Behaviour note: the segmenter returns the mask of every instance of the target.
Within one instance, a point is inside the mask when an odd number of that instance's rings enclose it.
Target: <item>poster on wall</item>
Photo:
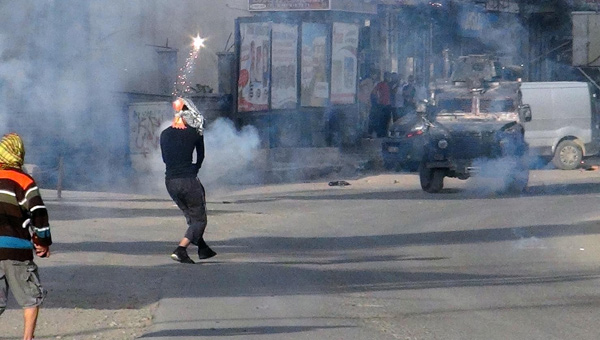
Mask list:
[[[358,26],[353,24],[339,23],[334,23],[332,35],[332,57],[331,80],[331,103],[336,104],[351,104],[355,103],[356,88],[357,68]]]
[[[271,98],[271,109],[278,109],[295,108],[297,104],[297,59],[298,25],[276,24],[272,24],[272,62],[271,67],[272,71]]]
[[[242,23],[240,26],[241,43],[240,48],[240,60],[238,84],[238,111],[243,112],[264,110],[268,110],[270,81],[270,33],[271,27],[269,23]]]
[[[326,55],[327,27],[325,24],[313,23],[302,23],[301,69],[301,106],[321,107],[326,106],[329,95],[329,83],[327,79],[326,68]]]

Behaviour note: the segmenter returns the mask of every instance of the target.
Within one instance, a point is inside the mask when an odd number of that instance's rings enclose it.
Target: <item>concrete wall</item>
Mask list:
[[[573,28],[573,60],[572,62],[574,66],[592,67],[596,67],[600,66],[600,14],[595,12],[572,12]]]
[[[355,144],[361,136],[358,130],[358,105],[342,105],[328,108],[301,108],[289,110],[280,110],[275,113],[270,112],[256,114],[250,113],[238,114],[237,119],[239,125],[254,125],[258,130],[262,148],[310,148],[335,147]]]

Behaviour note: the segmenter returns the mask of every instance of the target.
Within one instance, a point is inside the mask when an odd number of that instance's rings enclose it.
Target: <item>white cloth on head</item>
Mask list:
[[[181,98],[185,105],[183,106],[188,108],[183,110],[175,114],[180,115],[185,121],[188,125],[196,129],[199,134],[203,135],[204,125],[205,120],[202,114],[197,108],[191,99],[187,98]]]

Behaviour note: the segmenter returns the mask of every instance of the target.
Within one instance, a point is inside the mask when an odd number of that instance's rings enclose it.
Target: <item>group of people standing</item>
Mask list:
[[[426,99],[426,90],[422,89],[418,86],[414,76],[409,74],[405,82],[402,74],[394,72],[384,72],[383,79],[380,81],[380,73],[376,71],[372,71],[370,77],[363,79],[360,84],[360,93],[359,97],[362,125],[361,130],[367,133],[367,137],[375,137],[379,138],[387,135],[388,124],[402,117],[407,114],[415,113],[418,100]]]

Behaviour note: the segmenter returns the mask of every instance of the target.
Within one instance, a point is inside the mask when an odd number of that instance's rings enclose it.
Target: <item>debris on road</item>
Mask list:
[[[600,168],[600,166],[596,165],[586,165],[585,167],[580,170],[581,171],[598,171]]]

